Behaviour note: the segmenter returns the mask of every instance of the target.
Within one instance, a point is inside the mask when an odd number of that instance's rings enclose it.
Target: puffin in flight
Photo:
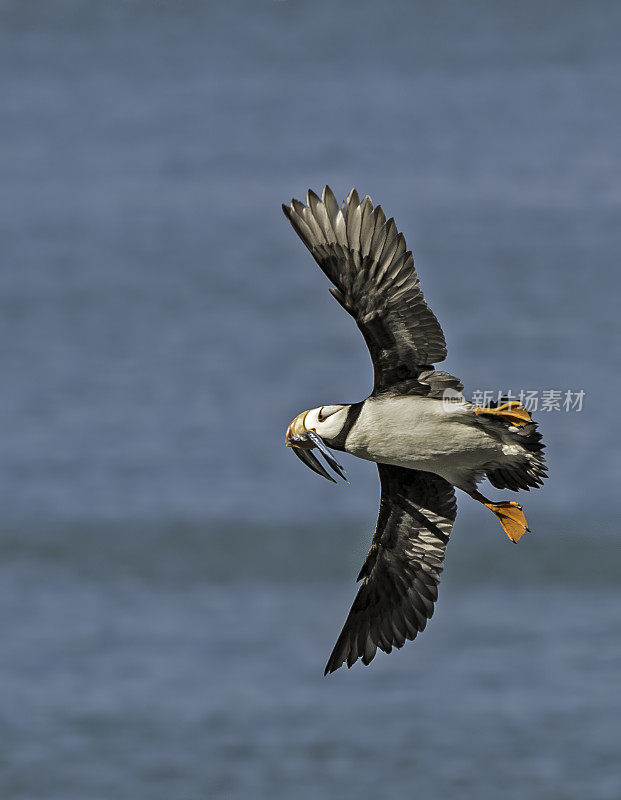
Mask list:
[[[379,514],[371,547],[357,579],[362,582],[324,672],[335,672],[344,662],[349,668],[359,659],[368,666],[379,648],[388,653],[416,637],[433,613],[445,552],[456,514],[455,486],[491,510],[514,543],[529,529],[521,506],[514,501],[490,501],[475,489],[484,476],[498,489],[525,490],[542,485],[546,470],[540,434],[528,411],[520,403],[502,398],[497,405],[480,406],[464,400],[461,380],[432,366],[445,359],[447,352],[442,328],[423,297],[413,258],[395,224],[367,195],[361,202],[355,188],[340,207],[328,185],[319,197],[309,190],[306,205],[294,199],[282,210],[332,285],[329,291],[358,324],[370,352],[374,370],[374,389],[366,400],[350,404],[330,404],[299,413],[286,429],[285,442],[306,465],[324,477],[334,480],[312,450],[317,450],[339,477],[346,477],[330,449],[345,452],[377,464],[381,488]]]

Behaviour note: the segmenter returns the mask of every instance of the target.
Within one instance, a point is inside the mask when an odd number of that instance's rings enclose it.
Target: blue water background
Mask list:
[[[0,573],[2,649],[0,656],[0,796],[17,800],[386,797],[616,800],[621,795],[620,744],[619,425],[621,154],[621,9],[616,3],[195,2],[194,0],[0,2],[2,125],[0,215]],[[394,215],[412,247],[426,295],[445,329],[450,353],[445,366],[473,390],[586,391],[582,411],[536,413],[547,441],[551,475],[545,490],[523,497],[533,534],[513,547],[486,511],[462,497],[436,614],[425,635],[399,652],[323,680],[323,666],[349,605],[377,510],[377,477],[372,465],[346,460],[352,486],[337,488],[307,472],[281,444],[285,425],[302,408],[364,398],[372,382],[368,356],[354,324],[329,296],[326,281],[281,215],[280,204],[328,182],[340,198],[354,185]]]

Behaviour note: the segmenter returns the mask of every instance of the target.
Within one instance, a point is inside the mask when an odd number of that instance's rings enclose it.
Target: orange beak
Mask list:
[[[285,435],[285,440],[286,446],[293,447],[312,448],[312,443],[300,442],[301,443],[290,441],[295,437],[308,433],[304,423],[308,410],[306,410],[295,417],[287,428]]]

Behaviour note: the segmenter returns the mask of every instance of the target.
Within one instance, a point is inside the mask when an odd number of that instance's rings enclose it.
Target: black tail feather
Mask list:
[[[505,463],[490,465],[485,474],[495,488],[502,489],[506,488],[515,491],[520,489],[527,490],[541,486],[547,475],[547,469],[543,452],[545,446],[541,441],[542,437],[537,428],[537,423],[533,422],[516,429],[512,434],[516,443],[522,446],[526,452],[520,455],[516,455],[515,459]]]

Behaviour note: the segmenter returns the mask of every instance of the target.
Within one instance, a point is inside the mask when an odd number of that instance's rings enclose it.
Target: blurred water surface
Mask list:
[[[0,2],[0,82],[3,100],[0,212],[0,413],[4,422],[0,454],[2,762],[0,795],[9,798],[180,798],[448,797],[616,800],[621,794],[618,760],[621,662],[617,488],[621,472],[618,442],[621,149],[619,94],[621,9],[613,2],[520,3],[215,2],[6,2]],[[463,378],[467,390],[586,390],[583,411],[538,413],[548,444],[551,475],[545,490],[524,498],[534,535],[513,548],[487,514],[462,502],[436,616],[421,640],[371,666],[321,679],[323,665],[344,616],[377,510],[377,477],[371,465],[347,462],[353,485],[340,490],[306,472],[281,445],[284,427],[298,411],[318,404],[361,399],[371,386],[368,356],[356,328],[330,297],[324,279],[281,215],[280,203],[329,182],[340,197],[354,185],[393,214],[413,250],[426,294],[446,331],[450,370]]]

